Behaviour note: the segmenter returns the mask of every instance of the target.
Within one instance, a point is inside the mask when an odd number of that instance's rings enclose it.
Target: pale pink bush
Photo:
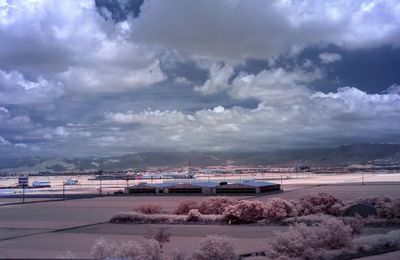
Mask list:
[[[367,252],[391,249],[400,248],[400,230],[396,230],[390,232],[386,234],[377,234],[366,236],[362,236],[354,239],[353,242],[353,248],[360,252]]]
[[[187,215],[191,209],[199,209],[199,206],[197,202],[195,201],[190,200],[186,200],[181,202],[180,202],[178,206],[174,212],[175,214],[180,215]]]
[[[309,226],[314,225],[316,225],[328,220],[329,219],[333,218],[334,217],[330,215],[320,214],[313,214],[311,215],[299,216],[287,218],[282,221],[283,223],[288,224],[303,223]]]
[[[318,258],[326,250],[343,248],[351,243],[351,238],[352,230],[350,226],[346,225],[340,220],[336,218],[331,218],[315,226],[308,226],[302,222],[289,227],[289,230],[285,232],[277,233],[277,237],[271,243],[267,251],[271,257],[277,257],[281,256],[292,257]]]
[[[160,214],[161,212],[161,207],[160,205],[152,204],[142,204],[144,205],[140,205],[137,209],[140,213],[147,214]]]
[[[242,200],[236,204],[226,207],[223,214],[224,220],[230,223],[236,224],[249,223],[253,223],[266,217],[264,204],[258,201],[254,201]]]
[[[124,259],[129,259],[152,260],[162,260],[162,255],[160,243],[152,239],[149,239],[142,242],[130,241],[124,242],[119,244],[115,243],[109,243],[103,238],[99,238],[101,239],[96,240],[94,245],[91,251],[92,256],[96,259],[105,259],[109,258]]]
[[[199,210],[195,209],[191,209],[188,214],[187,217],[187,221],[191,222],[195,222],[199,221],[201,217],[201,212],[200,214]]]
[[[273,198],[265,203],[265,213],[267,218],[275,221],[279,221],[290,216],[290,215],[294,214],[294,208],[292,204],[285,200],[280,198]]]
[[[111,218],[110,223],[125,223],[148,224],[183,224],[188,222],[187,216],[183,215],[167,214],[160,214],[148,215],[133,211],[131,212],[119,213],[115,215]],[[223,222],[223,215],[200,215],[198,222],[210,224],[214,224]]]
[[[341,214],[342,212],[343,203],[338,199],[328,194],[324,193],[320,193],[315,195],[309,195],[302,197],[296,206],[299,215],[304,215],[317,214],[319,213],[332,215],[337,216]]]
[[[235,252],[233,243],[232,238],[222,235],[209,235],[204,239],[200,241],[200,248],[194,252],[193,257],[194,260],[234,260],[238,259],[238,255]]]
[[[352,233],[355,234],[361,234],[363,229],[364,225],[363,221],[360,218],[356,217],[345,217],[344,219],[343,217],[343,222],[347,225],[349,225],[352,229]]]
[[[166,259],[171,260],[190,260],[192,259],[188,257],[185,253],[185,252],[180,249],[175,248],[175,249],[172,250],[168,258]]]
[[[131,212],[127,212],[119,213],[115,215],[111,218],[110,223],[125,223],[148,224],[157,224],[161,223],[170,224],[181,224],[186,222],[186,216],[182,215],[162,214],[156,214],[152,215],[144,214],[137,212],[133,211]]]
[[[199,209],[200,213],[206,215],[222,215],[226,207],[237,204],[238,202],[229,198],[223,197],[214,197],[204,200],[206,201],[201,202]]]

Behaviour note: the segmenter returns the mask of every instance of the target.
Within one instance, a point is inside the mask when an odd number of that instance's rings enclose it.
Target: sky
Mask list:
[[[257,0],[114,0],[0,0],[0,151],[3,157],[42,156],[106,156],[145,151],[266,151],[279,149],[325,147],[356,143],[400,143],[400,2],[396,0],[355,1]]]

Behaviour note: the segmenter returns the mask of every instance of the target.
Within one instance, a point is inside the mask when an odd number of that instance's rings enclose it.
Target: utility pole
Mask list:
[[[63,200],[65,200],[65,180],[63,183],[63,187],[62,192]]]
[[[99,191],[101,197],[102,195],[102,175],[103,171],[101,170],[98,171],[100,180],[100,184]]]
[[[24,205],[25,201],[25,185],[23,185],[22,190],[23,190],[22,197],[22,202]]]

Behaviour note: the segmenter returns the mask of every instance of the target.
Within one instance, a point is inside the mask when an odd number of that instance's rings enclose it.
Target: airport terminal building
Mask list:
[[[268,182],[251,180],[236,183],[216,182],[200,182],[180,183],[170,182],[150,184],[148,183],[143,183],[125,188],[125,193],[128,194],[202,194],[206,195],[223,194],[256,194],[281,191],[281,188],[279,184]]]

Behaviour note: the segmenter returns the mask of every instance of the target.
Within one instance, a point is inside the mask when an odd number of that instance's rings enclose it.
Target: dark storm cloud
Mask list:
[[[100,13],[105,19],[109,19],[109,14],[113,20],[117,22],[123,21],[129,18],[130,16],[134,18],[138,17],[140,13],[140,8],[145,0],[95,0],[96,7],[98,8]]]

